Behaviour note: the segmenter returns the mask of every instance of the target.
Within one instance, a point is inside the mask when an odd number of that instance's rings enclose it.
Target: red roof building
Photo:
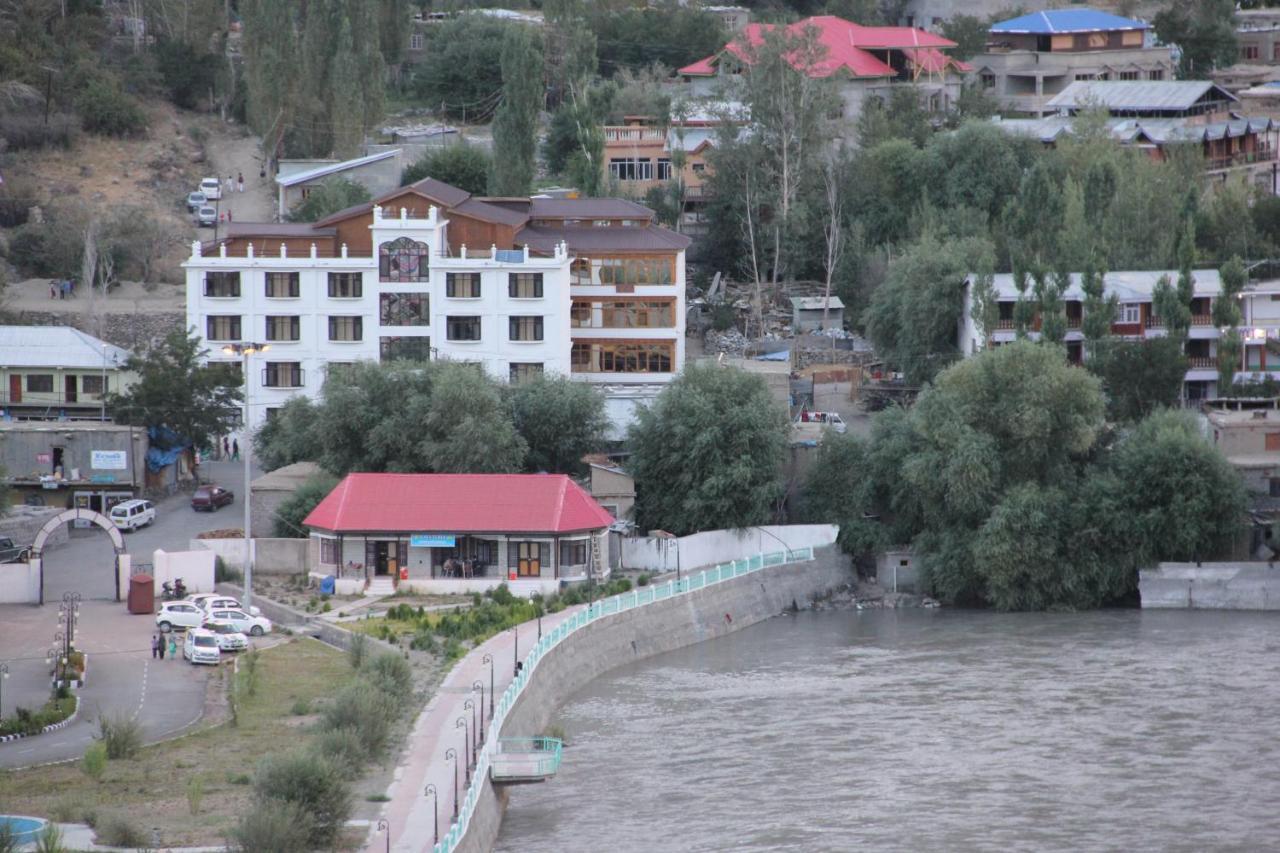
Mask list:
[[[564,474],[425,474],[353,473],[344,478],[303,521],[311,529],[312,563],[321,574],[374,583],[381,578],[422,591],[474,591],[509,582],[516,592],[552,592],[562,580],[585,580],[588,570],[602,576],[608,566],[606,529],[615,521],[589,494]]]

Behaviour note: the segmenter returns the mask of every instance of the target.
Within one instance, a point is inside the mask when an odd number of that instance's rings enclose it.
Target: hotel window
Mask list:
[[[1124,81],[1137,81],[1139,78],[1139,71],[1121,71],[1119,74],[1119,80]]]
[[[657,180],[662,181],[667,181],[671,179],[672,175],[672,167],[671,160],[667,158],[660,158],[657,162]],[[622,224],[629,224],[627,221]]]
[[[379,251],[379,272],[381,281],[427,281],[429,277],[429,248],[427,244],[404,237],[380,245]]]
[[[237,315],[213,315],[206,318],[206,339],[212,341],[237,341],[241,339],[241,317]]]
[[[339,552],[337,539],[320,538],[320,562],[326,564],[337,564],[339,560],[338,556]]]
[[[528,342],[543,341],[544,332],[543,316],[511,316],[509,320],[509,339],[513,341]]]
[[[425,42],[424,35],[419,33],[415,33],[410,35],[409,46],[410,50],[423,50]]]
[[[1255,45],[1242,45],[1242,56],[1244,60],[1255,60],[1259,58],[1260,52],[1258,45],[1254,44]]]
[[[205,297],[228,298],[235,298],[240,296],[240,272],[206,272],[204,293]]]
[[[560,566],[578,566],[587,564],[588,544],[587,540],[575,540],[571,541],[560,541]]]
[[[543,273],[509,273],[509,298],[539,298],[543,297]]]
[[[297,388],[303,386],[303,372],[299,362],[268,362],[263,371],[263,379],[262,383],[264,387],[281,388]]]
[[[1165,74],[1163,68],[1149,71],[1148,79],[1152,81],[1160,81],[1164,80]]]
[[[446,336],[448,341],[479,341],[481,337],[481,317],[448,317],[446,323]]]
[[[300,341],[300,318],[296,316],[266,316],[265,336],[268,341]]]
[[[448,298],[472,299],[481,297],[481,281],[479,273],[446,273],[446,294]]]
[[[413,293],[381,293],[380,298],[380,321],[383,326],[424,326],[430,324],[429,307],[429,295]]]
[[[362,296],[362,273],[341,273],[329,272],[328,277],[328,297],[333,298],[358,298]]]
[[[299,284],[300,276],[299,272],[267,272],[265,279],[265,297],[270,298],[297,298],[300,294],[300,288]]]
[[[104,378],[100,375],[83,375],[81,378],[81,390],[85,395],[100,396],[103,394],[104,384]]]
[[[663,285],[671,284],[673,279],[672,270],[672,262],[670,258],[608,258],[601,261],[600,284],[640,284]]]
[[[357,342],[362,340],[362,316],[329,316],[328,321],[329,341],[346,342]]]
[[[575,301],[571,303],[571,309],[570,318],[572,327],[588,327],[592,325],[592,303],[585,301]]]
[[[380,360],[385,361],[399,361],[428,362],[431,358],[431,341],[430,336],[414,337],[385,336],[380,338]]]
[[[994,89],[996,85],[996,78],[994,74],[988,73],[984,73],[980,74],[982,87],[985,89]]]
[[[571,265],[571,283],[575,285],[588,285],[592,284],[592,265],[589,258],[579,257],[574,259]]]
[[[672,372],[673,344],[666,342],[649,343],[600,341],[596,342],[574,342],[571,352],[571,368],[573,372],[614,373],[668,373]]]
[[[53,393],[53,374],[26,374],[26,391],[32,393]]]
[[[509,384],[516,385],[542,376],[544,372],[544,365],[541,363],[516,363],[514,362],[509,364]]]
[[[1134,303],[1125,303],[1120,306],[1120,312],[1116,322],[1123,324],[1136,324],[1141,322],[1141,308],[1140,304]]]
[[[637,301],[603,302],[603,328],[674,328],[673,311],[673,303],[669,301]]]
[[[653,180],[653,163],[650,159],[630,158],[611,158],[609,166],[611,176],[620,181]]]

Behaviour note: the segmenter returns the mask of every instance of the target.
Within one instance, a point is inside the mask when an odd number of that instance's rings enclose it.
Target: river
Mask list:
[[[552,782],[515,788],[495,850],[516,853],[575,851],[847,850],[1263,850],[1280,848],[1280,765],[1276,733],[1280,696],[1280,620],[1273,614],[1121,610],[1073,614],[1002,614],[951,609],[786,614],[734,634],[616,669],[573,696],[555,719],[569,738],[561,770]]]

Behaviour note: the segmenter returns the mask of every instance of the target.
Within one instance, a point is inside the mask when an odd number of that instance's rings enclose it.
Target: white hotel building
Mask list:
[[[558,373],[593,383],[605,393],[609,417],[620,435],[638,402],[650,400],[677,373],[684,358],[686,237],[654,224],[652,210],[621,199],[480,198],[428,178],[310,224],[231,223],[222,228],[214,241],[195,244],[187,262],[187,317],[210,351],[209,361],[237,360],[221,352],[228,343],[267,342],[269,350],[253,357],[247,388],[255,427],[293,395],[319,396],[329,366],[364,360],[454,360],[481,364],[493,377],[513,383],[538,373]]]

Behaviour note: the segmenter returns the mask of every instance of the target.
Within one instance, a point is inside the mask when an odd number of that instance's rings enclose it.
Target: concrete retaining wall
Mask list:
[[[0,536],[6,536],[13,539],[16,545],[24,547],[32,544],[36,536],[46,523],[63,511],[61,507],[33,507],[17,505],[5,508],[5,515],[0,521]],[[48,535],[43,550],[48,551],[57,545],[65,544],[69,539],[70,524],[62,524]]]
[[[828,546],[835,542],[838,531],[837,525],[778,525],[747,528],[742,530],[716,530],[675,538],[635,537],[622,539],[622,566],[627,569],[663,572],[676,570],[677,564],[686,572],[760,554],[781,551],[784,544],[787,549]]]
[[[308,539],[264,538],[254,538],[252,542],[254,550],[254,571],[263,574],[295,574],[305,572],[307,567]],[[243,538],[231,539],[191,539],[189,545],[192,550],[207,549],[222,557],[225,566],[243,572],[245,551]]]
[[[209,552],[201,550],[168,552],[158,549],[153,552],[152,573],[157,594],[161,592],[163,582],[173,583],[177,578],[182,578],[185,586],[189,593],[211,593],[215,591],[215,556]]]
[[[541,660],[520,697],[508,715],[500,735],[507,737],[542,734],[555,712],[570,695],[600,675],[623,664],[731,633],[774,616],[795,605],[803,607],[819,596],[853,581],[849,560],[835,545],[816,550],[814,562],[774,566],[685,595],[657,602],[595,621],[566,638]],[[486,781],[467,831],[458,849],[467,853],[490,851],[499,831],[507,794]]]
[[[26,562],[0,563],[0,604],[25,603],[36,604],[39,598],[40,563],[36,561],[30,563]]]
[[[1141,570],[1139,584],[1142,609],[1215,609],[1238,610],[1280,610],[1280,565],[1252,562],[1232,563],[1162,563],[1158,568]]]

